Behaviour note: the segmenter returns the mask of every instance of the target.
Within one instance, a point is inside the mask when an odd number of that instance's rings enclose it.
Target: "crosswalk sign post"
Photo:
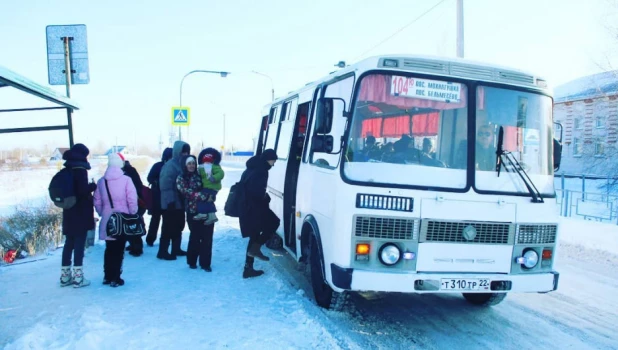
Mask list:
[[[180,127],[183,126],[189,126],[190,122],[190,108],[188,107],[172,107],[172,125],[178,126],[179,128],[179,140],[181,140],[181,131]]]

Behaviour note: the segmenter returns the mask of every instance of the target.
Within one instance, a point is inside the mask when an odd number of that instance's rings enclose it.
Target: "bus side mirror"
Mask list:
[[[326,153],[332,153],[334,146],[334,140],[333,136],[329,135],[317,135],[312,137],[311,148],[313,152]]]
[[[329,134],[332,129],[334,114],[335,109],[341,110],[345,116],[345,101],[340,98],[320,98],[317,103],[316,120],[316,126],[314,134]]]
[[[559,170],[561,161],[562,151],[562,145],[557,139],[553,139],[553,160],[554,170],[555,172]]]

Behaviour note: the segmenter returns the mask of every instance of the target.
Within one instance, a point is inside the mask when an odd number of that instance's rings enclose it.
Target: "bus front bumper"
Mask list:
[[[370,271],[339,267],[335,264],[331,264],[332,284],[339,290],[415,293],[459,293],[464,292],[468,293],[509,292],[535,292],[544,293],[558,290],[559,273],[554,271],[545,273],[527,274],[463,273],[391,273]]]

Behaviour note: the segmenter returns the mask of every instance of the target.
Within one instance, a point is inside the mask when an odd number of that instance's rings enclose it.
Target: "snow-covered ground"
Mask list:
[[[101,284],[104,245],[100,243],[89,249],[85,259],[85,276],[93,281],[90,287],[78,289],[59,287],[60,249],[49,255],[20,260],[14,265],[0,266],[0,347],[7,349],[222,349],[226,348],[277,349],[405,349],[418,348],[441,349],[514,349],[531,348],[554,349],[618,349],[618,226],[571,219],[562,219],[560,249],[556,266],[561,275],[558,291],[546,294],[511,294],[501,305],[485,309],[469,305],[459,295],[353,294],[343,311],[324,311],[314,304],[306,274],[285,252],[264,250],[272,258],[269,263],[255,262],[267,272],[263,277],[246,280],[241,278],[246,241],[240,237],[237,220],[225,217],[220,213],[214,236],[212,273],[189,269],[183,259],[169,262],[156,259],[157,247],[145,247],[145,255],[136,258],[126,254],[123,275],[127,285],[115,289]],[[18,187],[32,188],[32,198],[42,198],[49,180],[48,178],[13,185],[0,191],[0,202],[22,197]],[[239,179],[243,164],[225,163],[225,188],[218,197],[218,207],[222,208],[229,186]],[[189,231],[186,227],[182,245],[186,248]],[[37,197],[36,186],[43,188]]]

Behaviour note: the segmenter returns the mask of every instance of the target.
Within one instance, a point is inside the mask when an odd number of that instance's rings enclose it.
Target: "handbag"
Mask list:
[[[144,225],[139,214],[132,214],[116,212],[113,212],[108,221],[106,227],[107,237],[118,238],[123,236],[130,237],[142,236],[146,234]],[[112,210],[114,209],[113,201],[108,186],[107,180],[105,178],[105,185]]]

